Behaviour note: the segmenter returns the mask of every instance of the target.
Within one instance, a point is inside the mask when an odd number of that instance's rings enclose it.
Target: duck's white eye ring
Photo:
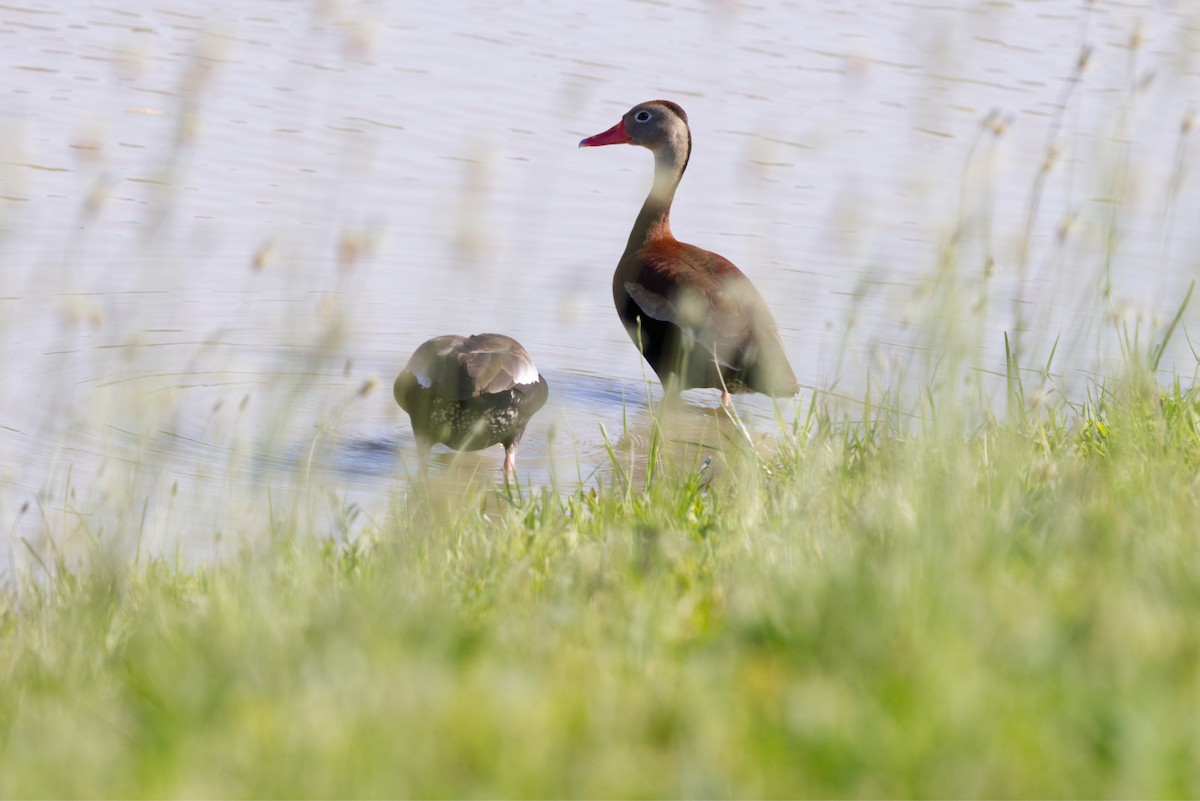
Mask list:
[[[642,123],[646,122],[650,120],[652,116],[650,112],[646,110],[641,110],[634,117],[635,121]]]

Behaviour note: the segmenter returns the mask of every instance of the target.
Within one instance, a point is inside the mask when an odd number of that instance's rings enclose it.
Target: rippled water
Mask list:
[[[636,147],[577,151],[577,140],[611,126],[633,102],[665,96],[688,109],[696,146],[672,216],[679,237],[729,256],[753,278],[774,310],[796,372],[808,390],[860,398],[866,386],[923,385],[947,350],[981,381],[1003,371],[1005,331],[1028,366],[1044,363],[1056,341],[1055,391],[1076,392],[1117,355],[1119,325],[1150,343],[1174,312],[1196,270],[1198,197],[1188,116],[1200,99],[1200,5],[1194,2],[752,3],[670,1],[597,4],[256,2],[94,4],[88,1],[0,6],[0,154],[0,358],[0,527],[10,544],[2,561],[28,563],[23,539],[44,552],[52,538],[123,537],[129,548],[192,554],[256,538],[291,514],[347,525],[382,516],[413,460],[411,428],[390,397],[391,380],[418,343],[435,334],[504,331],[523,341],[552,385],[551,402],[530,427],[520,454],[524,479],[536,485],[592,481],[608,462],[604,435],[638,441],[657,393],[611,308],[610,275],[650,179],[650,156]],[[496,479],[500,449],[456,459],[442,453],[434,469],[469,482]],[[693,423],[719,440],[712,394],[694,393]],[[760,431],[776,427],[769,403],[750,397],[738,405]],[[1162,365],[1190,373],[1185,346]]]

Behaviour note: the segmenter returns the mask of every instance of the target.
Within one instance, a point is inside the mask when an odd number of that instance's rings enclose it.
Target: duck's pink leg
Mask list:
[[[516,444],[509,446],[505,446],[505,454],[503,464],[503,469],[506,480],[511,477],[515,476],[516,454]]]

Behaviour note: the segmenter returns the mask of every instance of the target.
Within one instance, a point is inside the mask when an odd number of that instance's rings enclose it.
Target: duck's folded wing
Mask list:
[[[471,395],[492,394],[537,384],[539,377],[536,367],[525,349],[513,339],[500,334],[480,334],[468,338],[459,359],[469,378]]]

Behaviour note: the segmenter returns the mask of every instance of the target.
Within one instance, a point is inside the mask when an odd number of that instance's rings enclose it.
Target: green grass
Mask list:
[[[650,466],[635,477],[614,445],[612,475],[563,497],[541,488],[510,496],[496,489],[446,503],[417,491],[397,501],[390,519],[343,545],[297,530],[219,564],[187,569],[152,560],[135,565],[97,553],[89,567],[32,578],[7,600],[0,635],[0,796],[960,796],[1119,797],[1200,795],[1200,394],[1178,385],[1163,391],[1133,373],[1098,387],[1082,407],[1027,406],[971,427],[948,413],[903,426],[889,404],[859,422],[822,422],[821,409],[754,451],[727,425],[728,445],[702,470],[695,445],[678,445],[668,426],[650,443]]]

